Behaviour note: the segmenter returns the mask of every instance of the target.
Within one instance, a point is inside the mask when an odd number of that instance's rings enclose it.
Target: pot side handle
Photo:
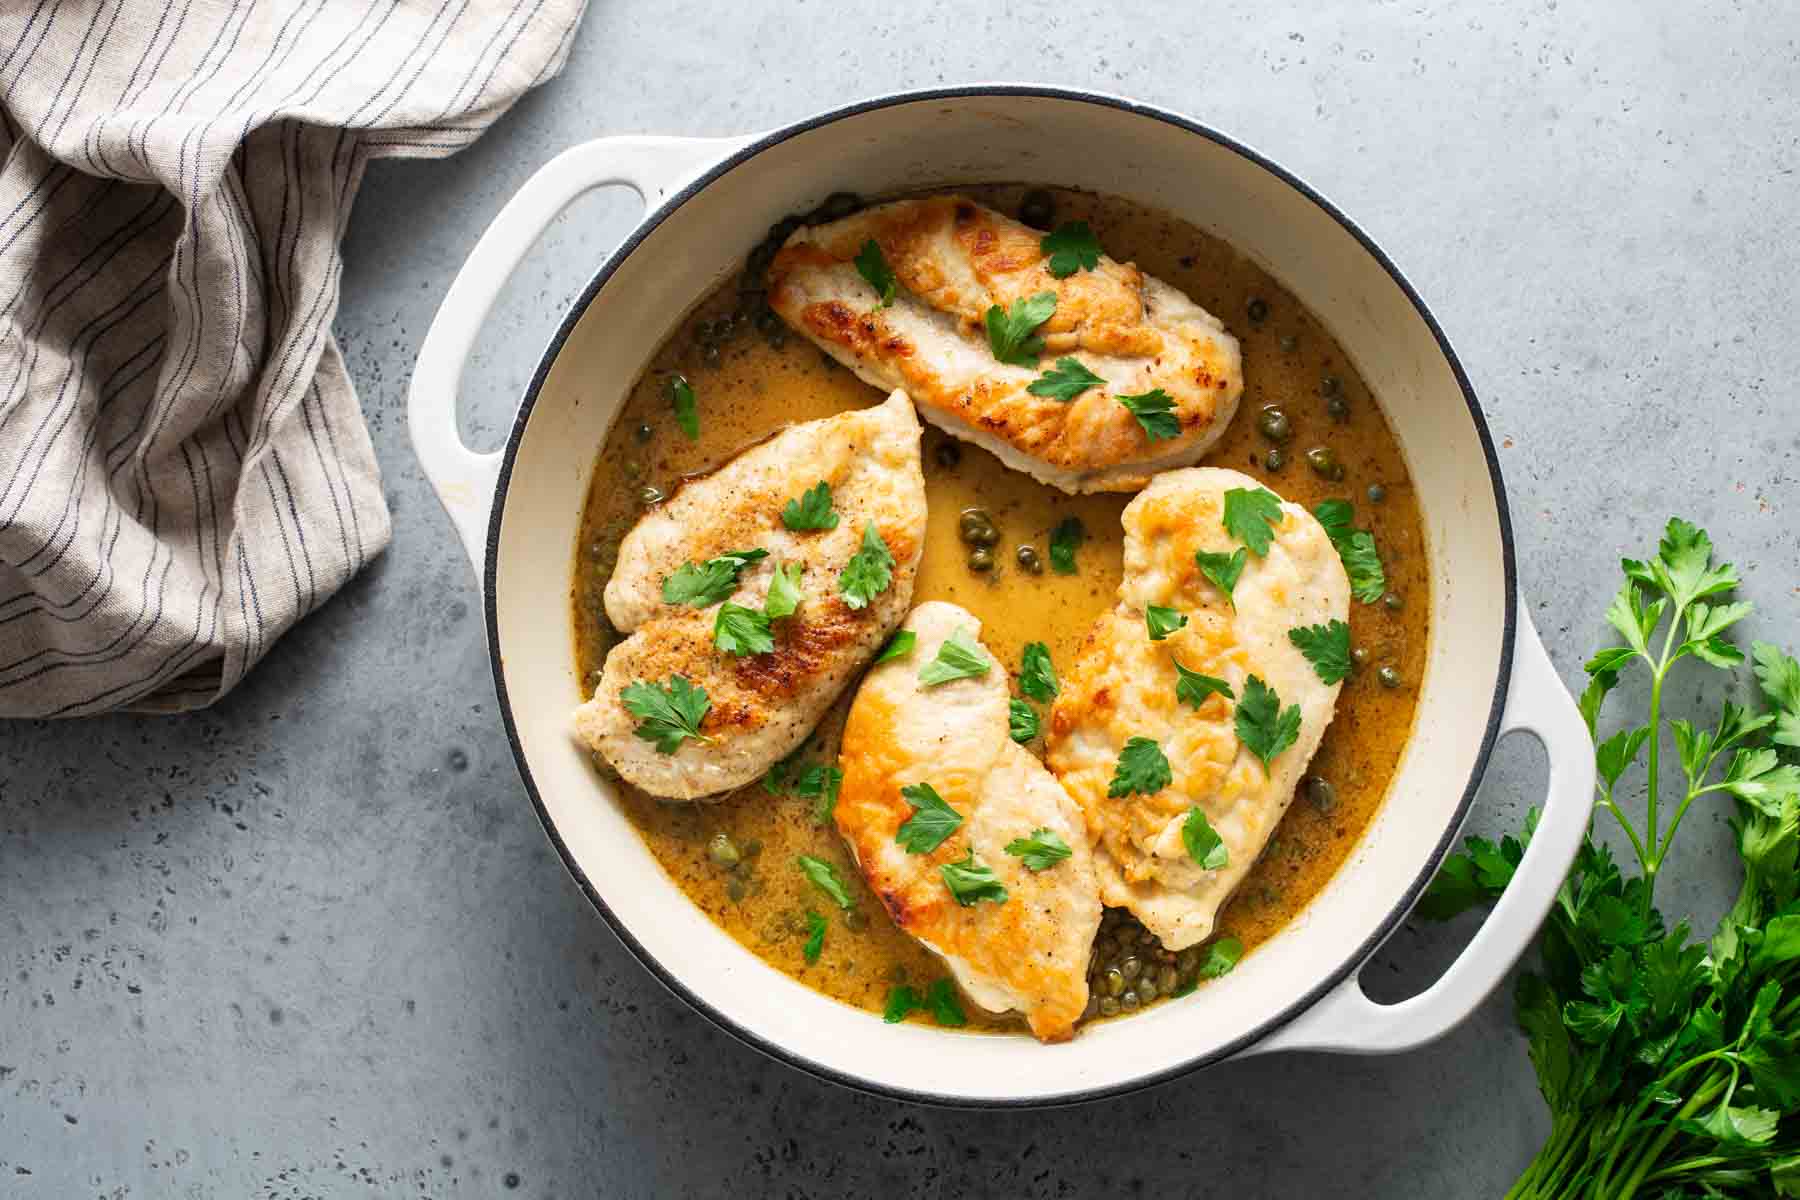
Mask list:
[[[1593,746],[1575,703],[1561,681],[1521,603],[1512,677],[1500,733],[1526,731],[1536,736],[1548,752],[1549,776],[1543,813],[1522,863],[1476,935],[1440,979],[1421,994],[1393,1005],[1374,1003],[1360,986],[1360,968],[1295,1020],[1249,1049],[1250,1054],[1279,1050],[1319,1050],[1363,1054],[1395,1052],[1415,1048],[1443,1036],[1468,1017],[1506,976],[1540,928],[1587,831],[1594,802],[1595,767]]]
[[[413,445],[425,476],[447,512],[478,576],[483,572],[488,523],[496,496],[502,451],[476,452],[464,445],[457,427],[456,402],[467,358],[502,287],[551,222],[576,198],[597,187],[620,184],[633,188],[649,209],[699,172],[747,142],[746,138],[692,138],[622,136],[592,140],[564,151],[538,170],[493,219],[451,284],[421,345],[408,392],[408,422]]]

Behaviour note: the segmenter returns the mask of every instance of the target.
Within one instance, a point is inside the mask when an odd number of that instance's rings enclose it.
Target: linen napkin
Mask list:
[[[286,629],[321,604],[389,541],[390,525],[371,444],[331,329],[341,273],[339,242],[366,162],[380,156],[440,157],[469,144],[521,94],[559,71],[586,0],[24,0],[0,6],[0,716],[75,716],[120,708],[171,712],[206,705],[231,689]]]

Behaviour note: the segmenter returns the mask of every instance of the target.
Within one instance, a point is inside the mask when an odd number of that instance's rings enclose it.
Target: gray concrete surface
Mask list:
[[[0,1194],[8,1197],[667,1196],[1497,1196],[1548,1128],[1504,997],[1437,1046],[1391,1059],[1284,1056],[1230,1065],[1133,1097],[1071,1111],[983,1115],[896,1105],[818,1083],[736,1044],[672,999],[622,950],[565,875],[524,799],[493,708],[475,587],[406,444],[402,406],[410,364],[443,288],[487,221],[535,166],[567,143],[608,132],[727,133],[770,126],[855,97],[911,86],[1006,77],[1109,89],[1186,111],[1263,148],[1334,197],[1394,254],[1459,344],[1503,449],[1526,595],[1566,677],[1605,636],[1600,620],[1621,553],[1639,553],[1671,510],[1703,522],[1748,574],[1762,634],[1794,638],[1800,344],[1793,335],[1800,14],[1774,5],[1583,3],[989,5],[623,3],[595,0],[566,72],[455,161],[375,167],[352,221],[339,333],[376,437],[397,522],[393,550],[336,601],[291,634],[239,692],[205,715],[0,727]],[[629,198],[603,194],[574,209],[511,290],[471,378],[470,426],[491,440],[564,306],[635,214]],[[1696,820],[1664,896],[1668,909],[1716,915],[1732,877],[1722,818]],[[1422,987],[1470,929],[1401,932],[1368,973],[1383,997]],[[1504,745],[1473,817],[1482,830],[1511,826],[1542,784],[1535,746]]]

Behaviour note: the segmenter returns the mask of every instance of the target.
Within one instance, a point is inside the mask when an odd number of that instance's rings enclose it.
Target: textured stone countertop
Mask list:
[[[909,87],[1004,78],[1110,90],[1189,113],[1268,152],[1342,205],[1407,271],[1460,349],[1502,450],[1526,598],[1566,680],[1606,636],[1600,619],[1623,553],[1642,554],[1672,510],[1701,522],[1749,577],[1758,633],[1791,641],[1796,630],[1800,343],[1794,336],[1800,10],[1749,4],[1447,3],[962,5],[768,4],[594,2],[565,72],[455,160],[374,166],[350,226],[338,333],[374,433],[396,519],[393,548],[343,594],[289,635],[241,689],[210,713],[0,726],[0,1194],[8,1197],[667,1196],[1496,1196],[1548,1129],[1505,996],[1433,1047],[1397,1057],[1274,1056],[1223,1066],[1135,1096],[1072,1110],[986,1114],[934,1110],[869,1098],[817,1082],[735,1043],[668,994],[622,948],[567,877],[523,795],[494,709],[476,587],[407,445],[402,402],[412,359],[450,277],[509,193],[558,148],[608,132],[725,134],[772,126],[854,98]],[[472,427],[492,442],[564,307],[635,216],[636,200],[609,191],[574,207],[509,290],[468,380]],[[1689,831],[1664,903],[1712,920],[1734,882],[1723,816],[1709,811]],[[1405,927],[1366,974],[1384,999],[1418,989],[1469,935],[1469,922],[1445,930]],[[1541,788],[1541,752],[1514,738],[1498,751],[1472,821],[1481,830],[1513,826]]]

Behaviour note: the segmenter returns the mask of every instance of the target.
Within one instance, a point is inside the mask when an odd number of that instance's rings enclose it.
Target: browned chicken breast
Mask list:
[[[628,781],[654,795],[680,800],[711,796],[749,783],[800,744],[855,673],[867,663],[908,611],[925,531],[926,503],[920,457],[920,428],[908,397],[897,391],[882,405],[793,426],[680,489],[668,502],[646,514],[624,539],[605,597],[608,618],[627,638],[609,653],[593,698],[575,712],[576,733]]]
[[[769,302],[783,318],[871,385],[908,390],[925,419],[996,454],[1009,465],[1068,492],[1132,491],[1144,486],[1158,471],[1194,463],[1219,439],[1234,413],[1243,387],[1238,343],[1217,320],[1171,286],[1101,255],[1057,278],[1041,245],[1043,234],[964,197],[935,196],[880,205],[836,222],[798,229],[775,258],[769,273]],[[999,360],[988,329],[988,311],[1049,294],[1055,308]],[[857,261],[872,241],[897,284],[889,304],[859,269]],[[1085,374],[1093,381],[1074,395],[1034,394],[1032,386],[1053,370],[1066,380]],[[1119,397],[1150,398],[1148,411],[1163,410],[1145,426]]]
[[[916,608],[905,624],[918,638],[910,653],[873,667],[858,690],[844,731],[839,759],[843,775],[835,822],[867,880],[898,926],[943,958],[969,997],[991,1012],[1020,1011],[1040,1040],[1068,1039],[1087,1002],[1086,966],[1102,910],[1080,809],[1040,762],[1009,739],[1007,673],[979,643],[980,623],[960,606],[930,601]],[[948,641],[957,673],[934,667]]]
[[[1207,468],[1165,473],[1124,509],[1124,573],[1115,610],[1100,617],[1067,671],[1049,720],[1047,762],[1084,811],[1105,903],[1128,908],[1172,951],[1209,938],[1219,910],[1254,864],[1290,804],[1297,784],[1333,716],[1341,671],[1349,670],[1348,628],[1336,639],[1330,623],[1347,621],[1350,593],[1346,572],[1324,528],[1298,504],[1280,503],[1255,480],[1235,471]],[[1224,527],[1227,494],[1235,490],[1267,497],[1269,543],[1259,556]],[[1244,555],[1230,595],[1202,572],[1195,554]],[[1165,631],[1180,615],[1186,623],[1154,640],[1145,615],[1158,605]],[[1292,636],[1295,629],[1326,665],[1316,666]]]

